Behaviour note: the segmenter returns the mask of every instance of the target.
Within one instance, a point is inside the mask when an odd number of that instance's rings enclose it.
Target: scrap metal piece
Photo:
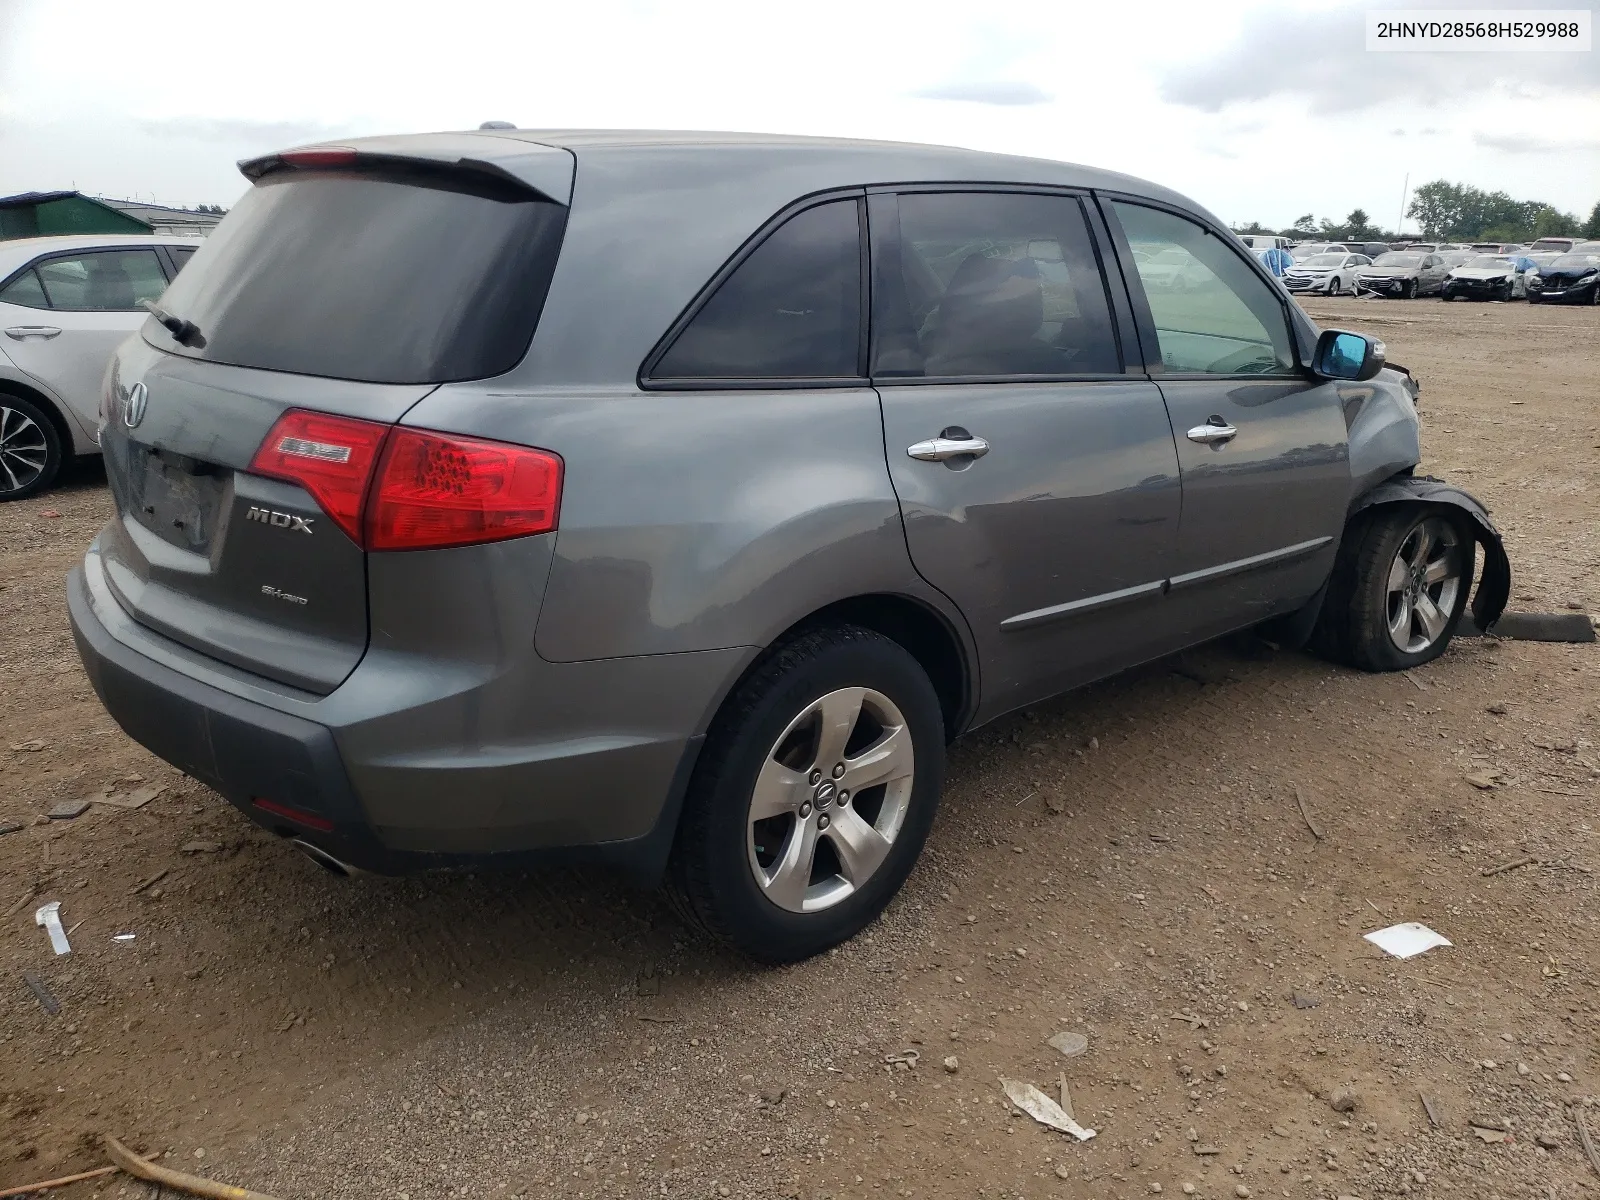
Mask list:
[[[41,906],[35,913],[36,924],[46,929],[49,935],[53,951],[58,956],[71,954],[71,947],[59,916],[61,902],[55,901]]]
[[[1096,1131],[1080,1125],[1068,1115],[1056,1101],[1030,1083],[1006,1079],[1001,1079],[1002,1087],[1006,1096],[1016,1107],[1039,1123],[1075,1137],[1078,1141],[1086,1141],[1096,1136]]]

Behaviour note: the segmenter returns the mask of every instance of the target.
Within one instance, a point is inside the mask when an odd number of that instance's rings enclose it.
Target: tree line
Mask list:
[[[1471,185],[1438,180],[1418,186],[1405,214],[1417,222],[1424,237],[1437,240],[1527,242],[1540,237],[1570,236],[1600,239],[1600,201],[1595,204],[1586,221],[1540,200],[1516,200],[1503,191],[1487,192]],[[1239,233],[1275,235],[1296,239],[1398,241],[1401,235],[1374,224],[1365,210],[1357,208],[1341,222],[1304,213],[1290,227],[1275,231],[1255,222],[1239,229]]]

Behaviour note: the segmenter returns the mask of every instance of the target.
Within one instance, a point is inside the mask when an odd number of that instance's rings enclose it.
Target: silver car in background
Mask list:
[[[1330,251],[1310,256],[1298,261],[1284,274],[1282,282],[1290,292],[1316,292],[1331,295],[1349,294],[1355,292],[1358,272],[1372,261],[1366,255],[1337,251]]]
[[[200,243],[198,238],[155,235],[70,235],[0,241],[0,501],[24,498],[49,488],[67,458],[98,453],[95,431],[104,376],[115,347],[143,324],[148,314],[143,305],[157,300]]]
[[[1357,288],[1358,292],[1401,298],[1411,298],[1439,293],[1449,269],[1439,252],[1415,250],[1393,251],[1379,256],[1357,274]]]

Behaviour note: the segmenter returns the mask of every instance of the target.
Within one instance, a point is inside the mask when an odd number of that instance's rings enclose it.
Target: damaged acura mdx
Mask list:
[[[104,705],[131,736],[336,871],[584,859],[667,884],[686,915],[755,958],[793,961],[847,939],[881,912],[913,868],[939,802],[947,741],[1004,713],[1236,629],[1272,623],[1275,637],[1367,671],[1412,668],[1442,653],[1467,609],[1487,629],[1505,605],[1510,576],[1499,537],[1481,505],[1449,485],[1418,477],[1417,386],[1373,338],[1316,327],[1219,220],[1173,191],[1122,175],[1052,162],[936,147],[766,136],[499,130],[365,139],[268,155],[242,164],[252,185],[111,365],[99,433],[117,509],[69,580],[70,615],[83,662]]]

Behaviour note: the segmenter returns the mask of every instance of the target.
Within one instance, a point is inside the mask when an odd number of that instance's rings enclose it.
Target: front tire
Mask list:
[[[878,916],[901,887],[915,863],[937,810],[944,769],[944,722],[937,694],[921,666],[902,646],[868,629],[846,626],[810,631],[775,652],[732,694],[715,721],[690,787],[669,868],[667,889],[678,910],[704,932],[757,960],[777,964],[805,959],[848,939]]]
[[[1342,290],[1339,278],[1336,276],[1331,278],[1328,287],[1327,293],[1330,297],[1340,295]]]
[[[1472,578],[1475,542],[1463,520],[1447,507],[1397,504],[1380,506],[1360,515],[1346,530],[1312,644],[1323,656],[1363,670],[1377,672],[1405,670],[1425,663],[1443,654],[1465,611]]]
[[[62,465],[64,452],[61,436],[51,418],[29,399],[6,393],[0,393],[0,502],[23,499],[43,491],[53,483]]]
[[[1407,280],[1403,286],[1402,291],[1403,298],[1408,299],[1413,299],[1417,298],[1419,285],[1416,280]]]

